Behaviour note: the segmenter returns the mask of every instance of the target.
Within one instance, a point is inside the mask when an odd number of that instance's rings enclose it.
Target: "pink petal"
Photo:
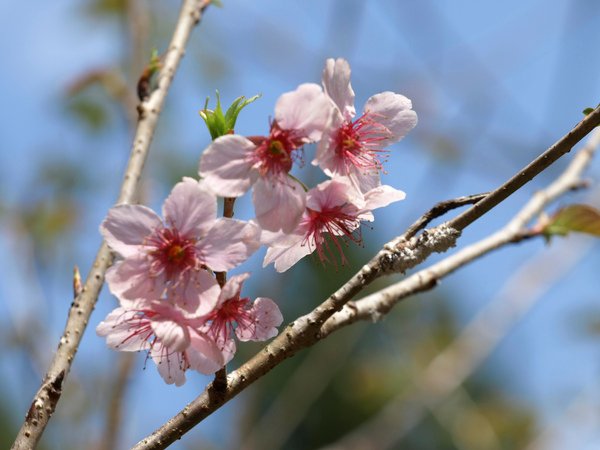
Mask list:
[[[343,182],[341,178],[330,180],[321,183],[307,192],[306,207],[316,211],[321,211],[330,208],[346,204],[351,200],[350,191],[351,189],[349,183]]]
[[[253,167],[252,155],[257,146],[243,136],[235,135],[226,135],[218,138],[205,149],[200,160],[200,167],[199,172],[202,179],[202,183],[208,185],[213,192],[222,197],[237,197],[243,195],[258,178],[258,172]]]
[[[268,298],[257,298],[253,304],[251,311],[255,318],[255,321],[252,327],[245,327],[239,326],[236,329],[236,335],[240,341],[263,341],[272,338],[278,334],[277,327],[281,325],[283,321],[283,317],[276,303]]]
[[[214,276],[210,275],[205,269],[196,270],[190,271],[172,291],[170,297],[178,307],[182,309],[186,318],[199,318],[211,313],[218,303],[219,295],[221,290]]]
[[[164,346],[156,344],[151,348],[151,356],[154,361],[161,376],[167,384],[174,384],[177,386],[181,386],[186,382],[185,371],[187,368],[187,364],[181,352],[174,352]]]
[[[275,270],[278,272],[283,272],[287,270],[305,256],[310,254],[314,251],[315,247],[303,242],[303,236],[298,236],[294,243],[288,242],[289,245],[278,247],[268,247],[263,263],[263,267],[266,267],[269,263],[274,263]]]
[[[412,104],[410,100],[402,95],[391,92],[384,92],[375,95],[368,99],[364,108],[365,113],[374,115],[374,120],[385,126],[392,133],[392,137],[380,143],[384,147],[398,141],[408,133],[417,123],[417,114],[412,109]]]
[[[250,277],[250,273],[243,273],[238,275],[233,276],[227,281],[225,285],[222,289],[219,298],[219,305],[226,301],[233,298],[238,296],[241,291],[244,281]]]
[[[128,257],[137,253],[140,251],[140,246],[144,245],[144,240],[157,229],[162,228],[162,222],[156,213],[149,208],[141,205],[117,205],[109,210],[108,214],[100,227],[100,231],[109,246],[113,250],[124,257]]]
[[[382,185],[371,190],[365,194],[365,210],[371,210],[383,207],[395,202],[400,201],[405,199],[406,195],[404,192],[387,185]]]
[[[347,61],[340,58],[334,60],[330,58],[326,62],[322,77],[323,86],[326,94],[330,97],[346,120],[351,120],[356,114],[354,103],[355,94],[351,86],[350,79],[351,70]]]
[[[227,341],[220,343],[221,348],[220,348],[222,356],[224,360],[224,364],[229,363],[233,358],[235,354],[236,350],[236,344],[234,339],[230,337]]]
[[[286,93],[280,96],[275,107],[275,120],[282,129],[301,131],[302,135],[309,141],[313,142],[319,140],[326,125],[329,118],[332,106],[330,100],[323,92],[319,85],[311,83],[306,83],[301,85],[294,91]]]
[[[303,188],[300,183],[292,179],[287,179],[283,182],[259,179],[254,187],[253,200],[257,222],[264,229],[271,231],[283,230],[286,234],[290,232],[296,227],[305,208],[305,199],[306,195]]]
[[[187,359],[191,368],[203,374],[210,374],[214,373],[226,364],[224,356],[221,350],[212,340],[205,335],[195,332],[190,332],[191,342],[186,352]]]
[[[160,317],[151,319],[151,325],[157,339],[161,341],[164,346],[168,348],[172,352],[182,352],[188,347],[190,340],[189,332],[186,327],[179,323],[177,321],[167,317]]]
[[[355,189],[362,193],[365,193],[380,186],[381,182],[380,176],[378,172],[364,172],[358,168],[354,167],[353,168],[348,175],[348,178]]]
[[[214,194],[201,188],[197,181],[191,178],[186,177],[183,181],[176,184],[168,198],[165,201],[163,207],[163,215],[167,223],[172,227],[178,230],[183,237],[196,237],[205,233],[216,218],[217,212],[217,206]]]
[[[215,221],[212,227],[204,238],[199,241],[198,246],[202,261],[210,268],[215,271],[226,271],[237,266],[243,262],[257,250],[259,246],[260,229],[254,224],[237,220],[225,218],[220,218]]]
[[[338,110],[334,109],[328,122],[322,137],[317,146],[316,154],[312,164],[317,165],[329,176],[340,175],[345,175],[346,169],[346,164],[344,159],[338,156],[335,147],[335,140],[340,128],[345,122]]]
[[[107,345],[114,349],[122,351],[138,351],[150,348],[148,341],[149,333],[139,333],[140,329],[146,324],[148,324],[148,320],[141,315],[136,311],[129,310],[119,307],[109,313],[105,319],[97,326],[96,331],[98,336],[106,337]]]
[[[149,269],[148,258],[144,255],[136,255],[118,262],[109,268],[106,274],[106,280],[111,293],[121,299],[129,300],[144,299],[154,300],[160,298],[164,289],[165,280],[164,276],[150,277],[148,273]]]

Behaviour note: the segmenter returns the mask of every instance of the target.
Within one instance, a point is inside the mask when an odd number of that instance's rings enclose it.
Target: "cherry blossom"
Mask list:
[[[99,336],[106,337],[108,346],[119,351],[134,351],[147,350],[149,355],[156,364],[160,374],[167,384],[183,385],[185,381],[185,370],[192,369],[204,374],[212,374],[225,364],[220,348],[211,338],[199,330],[198,320],[188,319],[174,303],[167,301],[154,301],[138,302],[138,307],[134,309],[123,307],[116,308],[97,326],[96,331]]]
[[[254,186],[253,199],[257,221],[261,227],[268,230],[289,232],[295,228],[305,206],[305,192],[301,184],[288,174],[298,156],[298,150],[306,144],[320,140],[333,106],[319,85],[308,83],[300,85],[295,91],[286,93],[279,97],[275,107],[275,117],[271,124],[269,136],[244,137],[239,135],[225,135],[214,140],[205,150],[200,161],[199,172],[203,182],[219,196],[228,197],[237,197],[242,195]]]
[[[240,296],[243,283],[251,274],[245,273],[231,277],[223,287],[219,296],[217,305],[212,312],[206,317],[207,323],[203,329],[217,344],[223,353],[225,363],[231,360],[236,350],[235,342],[233,338],[234,333],[240,341],[263,341],[276,336],[278,332],[277,327],[284,321],[281,313],[274,301],[268,298],[259,297],[252,303],[249,298]]]
[[[378,186],[363,194],[356,190],[347,178],[337,178],[321,183],[307,193],[306,208],[296,229],[291,234],[263,232],[263,240],[268,247],[263,266],[273,263],[277,272],[284,272],[305,256],[316,251],[319,258],[322,262],[336,263],[338,254],[342,265],[347,262],[342,248],[349,241],[361,244],[360,222],[374,220],[372,210],[406,198],[404,192],[385,185]]]
[[[322,80],[325,92],[335,106],[329,120],[327,127],[319,144],[313,164],[319,166],[330,176],[347,176],[361,192],[366,192],[380,185],[379,173],[382,169],[383,160],[387,152],[385,148],[399,140],[417,124],[417,115],[412,109],[412,102],[402,95],[391,92],[383,92],[370,97],[365,104],[363,113],[357,119],[354,104],[354,93],[350,81],[350,66],[345,59],[327,59]]]
[[[226,271],[245,261],[259,246],[259,229],[253,224],[232,219],[216,217],[216,197],[210,192],[202,188],[197,181],[185,177],[182,182],[176,184],[163,206],[164,224],[156,213],[149,208],[139,205],[121,205],[111,208],[100,229],[107,243],[122,259],[108,270],[106,277],[111,292],[118,297],[128,299],[159,299],[167,287],[182,292],[190,289],[200,291],[204,288],[202,280],[206,278],[201,272],[206,268],[216,271]]]

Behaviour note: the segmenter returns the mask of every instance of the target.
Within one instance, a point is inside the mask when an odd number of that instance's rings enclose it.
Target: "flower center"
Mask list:
[[[185,256],[185,252],[183,247],[179,245],[173,245],[168,251],[168,260],[177,264],[181,262]]]
[[[323,263],[336,261],[335,253],[339,253],[342,266],[346,264],[347,260],[344,254],[342,246],[347,239],[360,245],[362,242],[362,238],[360,230],[360,222],[356,215],[344,210],[346,205],[339,205],[318,211],[307,208],[308,216],[305,220],[304,226],[308,228],[302,245],[314,245],[320,259]],[[325,233],[329,235],[329,239],[326,238]]]
[[[150,267],[150,276],[157,276],[164,272],[167,278],[172,280],[188,270],[195,268],[199,266],[198,258],[196,253],[195,240],[182,237],[176,229],[163,228],[152,236],[149,240],[149,245],[154,247],[149,253],[152,259]]]
[[[377,171],[382,169],[382,163],[380,155],[388,152],[381,148],[383,141],[390,138],[391,134],[387,127],[378,122],[374,119],[372,114],[365,113],[356,120],[347,122],[339,128],[334,140],[334,146],[336,155],[344,161],[347,169],[351,169],[355,167],[361,169],[373,169]]]
[[[211,335],[216,342],[223,344],[230,339],[234,329],[234,324],[238,322],[238,325],[246,326],[254,320],[247,307],[250,301],[249,298],[239,298],[239,293],[237,296],[227,300],[221,304],[219,308],[210,315],[208,319],[211,323],[209,330],[209,335]]]
[[[251,139],[257,146],[254,155],[254,159],[258,166],[261,176],[278,176],[281,174],[286,174],[291,170],[295,157],[296,159],[295,151],[303,145],[304,141],[296,130],[286,130],[279,128],[276,122],[272,122],[270,135],[261,139]]]

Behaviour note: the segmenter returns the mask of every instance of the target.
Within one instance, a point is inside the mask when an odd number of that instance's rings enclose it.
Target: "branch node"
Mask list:
[[[407,241],[404,240],[395,245],[394,249],[388,253],[386,252],[382,257],[380,262],[383,274],[396,273],[404,273],[409,269],[424,261],[433,252],[441,253],[455,246],[457,240],[461,234],[460,230],[450,227],[446,222],[432,229],[424,230],[418,238]],[[385,248],[389,251],[389,247]]]

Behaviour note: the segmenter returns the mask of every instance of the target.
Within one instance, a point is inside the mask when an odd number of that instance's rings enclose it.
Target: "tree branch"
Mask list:
[[[326,446],[323,450],[348,450],[365,448],[367,443],[374,448],[387,448],[396,444],[422,421],[428,409],[433,411],[444,403],[491,352],[508,331],[535,303],[550,286],[549,280],[556,280],[579,261],[584,250],[589,249],[589,244],[580,246],[571,245],[569,254],[564,254],[559,261],[551,260],[545,255],[540,255],[530,261],[513,277],[500,294],[478,313],[454,341],[435,357],[416,379],[414,388],[396,397],[374,417],[354,430],[336,443]],[[521,229],[547,204],[579,184],[581,174],[591,161],[592,156],[600,143],[600,132],[596,131],[558,179],[543,191],[536,193],[508,225],[493,235],[398,283],[406,289],[394,304],[412,293],[408,292],[413,285],[412,280],[424,279],[422,286],[417,288],[415,294],[431,280],[425,280],[432,272],[441,275],[440,269],[455,266],[445,263],[450,260],[457,263],[466,264],[496,248],[496,244],[506,245],[511,242],[510,234],[519,235]],[[348,312],[364,319],[373,317],[367,313],[376,297],[385,304],[380,312],[375,306],[379,318],[390,306],[384,296],[378,295],[386,289],[354,303],[352,310],[346,309],[335,315],[325,325],[323,334],[327,335],[350,322],[338,321]],[[531,274],[534,268],[537,279]]]
[[[500,230],[486,238],[461,250],[436,264],[384,289],[346,306],[327,321],[320,332],[325,336],[340,328],[358,320],[375,320],[390,311],[395,304],[404,299],[417,293],[432,289],[444,277],[452,273],[459,268],[488,253],[507,244],[521,241],[531,236],[524,227],[551,202],[564,193],[581,185],[581,175],[590,162],[600,143],[600,132],[595,132],[559,178],[544,190],[537,193],[507,225]]]
[[[336,328],[337,319],[323,327],[327,320],[331,317],[367,285],[377,278],[387,273],[402,272],[419,264],[434,252],[442,252],[453,246],[463,229],[498,204],[547,167],[560,156],[570,151],[572,147],[596,126],[600,124],[600,107],[587,116],[564,137],[510,180],[457,218],[462,218],[423,232],[420,236],[407,240],[404,235],[390,242],[356,274],[337,291],[310,313],[295,320],[262,350],[227,377],[227,389],[220,396],[210,395],[210,390],[206,390],[179,413],[132,448],[136,450],[164,449],[221,406],[283,361],[304,348],[313,345]],[[411,276],[411,287],[403,286],[402,290],[412,293],[433,287]],[[438,279],[430,274],[429,283]],[[485,206],[477,208],[481,202],[486,202]],[[347,314],[350,307],[346,307],[343,314]],[[389,299],[393,296],[386,294]]]
[[[492,209],[538,175],[566,153],[570,152],[572,148],[597,126],[600,124],[600,106],[588,115],[566,135],[524,168],[504,184],[492,192],[484,199],[477,203],[472,207],[449,222],[450,227],[462,230],[467,226]]]
[[[404,239],[408,240],[415,236],[420,231],[426,228],[429,223],[435,219],[440,217],[450,211],[463,206],[471,204],[475,204],[488,196],[490,193],[484,193],[480,194],[474,194],[440,202],[431,208],[428,212],[424,214],[408,228],[404,234]]]
[[[56,407],[62,393],[63,382],[68,373],[104,281],[104,276],[113,259],[109,248],[103,243],[98,252],[81,293],[72,304],[68,315],[67,322],[56,352],[45,377],[31,404],[21,428],[12,447],[15,450],[31,449],[35,447]],[[134,201],[141,174],[155,130],[158,118],[176,70],[181,60],[192,29],[199,21],[204,10],[209,4],[211,0],[184,0],[177,23],[164,62],[157,79],[158,86],[145,101],[138,106],[139,118],[128,165],[125,173],[117,203],[130,203]]]

